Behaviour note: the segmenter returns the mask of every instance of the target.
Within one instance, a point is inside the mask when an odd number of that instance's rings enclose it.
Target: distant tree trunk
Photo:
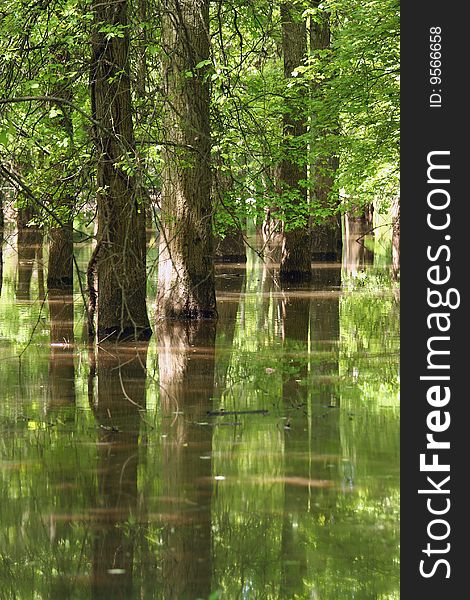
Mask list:
[[[16,296],[18,300],[29,300],[31,295],[31,283],[34,264],[39,248],[42,244],[42,231],[35,225],[29,225],[29,223],[34,216],[35,212],[33,208],[29,206],[19,207],[17,213],[17,277]]]
[[[48,289],[64,289],[73,287],[73,230],[72,223],[68,222],[62,227],[57,227],[50,230],[49,235],[49,250],[47,280],[47,285]]]
[[[163,179],[158,286],[158,310],[161,318],[191,319],[216,318],[212,222],[210,157],[211,147],[209,116],[210,92],[206,66],[197,66],[210,57],[209,14],[209,0],[164,0],[163,31],[163,44],[165,65],[164,80],[166,88],[165,127],[165,144]]]
[[[295,140],[306,133],[305,118],[295,100],[288,106],[283,118],[284,142],[284,156],[279,169],[279,182],[283,194],[289,194],[291,202],[298,207],[307,205],[307,190],[305,184],[307,177],[307,168],[305,162],[296,157]],[[281,280],[308,281],[311,277],[311,264],[310,235],[306,216],[305,223],[301,226],[285,231],[283,236],[280,275]],[[294,2],[281,3],[282,36],[282,43],[284,59],[284,75],[286,79],[292,78],[292,72],[304,61],[306,53],[306,26],[302,16],[302,9]],[[289,225],[289,214],[286,213],[286,224]]]
[[[373,264],[374,256],[374,251],[368,248],[365,243],[366,239],[365,236],[369,233],[371,227],[368,221],[364,219],[351,218],[348,212],[345,216],[345,246],[343,256],[343,267],[348,273],[354,276],[359,272],[364,270],[365,266]]]
[[[397,196],[393,199],[392,206],[392,275],[394,279],[398,279],[400,268],[400,198]]]
[[[212,193],[214,200],[214,206],[217,206],[220,211],[228,213],[226,215],[234,224],[228,227],[224,234],[215,236],[215,255],[214,257],[216,262],[238,263],[245,263],[247,259],[244,238],[241,224],[236,217],[232,217],[228,212],[223,203],[225,198],[230,192],[232,188],[232,180],[224,171],[216,171],[213,178],[212,185]]]
[[[60,210],[62,225],[54,223],[49,233],[49,249],[47,279],[47,289],[64,289],[73,288],[73,198],[66,184],[62,182],[62,195],[57,202],[53,202],[52,208]],[[73,127],[71,109],[65,105],[61,105],[61,115],[57,124],[62,128],[69,138],[69,144],[67,154],[63,158],[66,162],[54,165],[58,178],[67,174],[67,160],[74,151],[73,144]],[[66,80],[54,86],[53,95],[72,101],[72,83],[66,76]],[[57,51],[55,58],[65,68],[69,67],[70,57],[68,51],[62,52]]]
[[[97,174],[98,196],[98,243],[89,266],[88,286],[93,287],[92,273],[96,271],[98,286],[98,340],[106,337],[148,339],[151,333],[146,304],[145,210],[138,196],[136,180],[132,172],[135,167],[135,144],[133,128],[128,59],[129,53],[129,39],[126,0],[94,0],[95,26],[92,39],[93,54],[91,84],[92,111],[94,118],[101,124],[95,129],[98,157]],[[101,31],[105,25],[119,28],[119,35],[108,39],[106,33]],[[97,292],[90,289],[91,297]]]
[[[340,261],[342,256],[342,230],[341,215],[337,213],[327,217],[321,223],[312,223],[311,235],[312,239],[312,259],[317,260]],[[313,205],[322,208],[338,209],[339,201],[332,203],[330,197],[334,182],[334,174],[338,167],[338,158],[334,156],[320,156],[311,167],[312,193]],[[311,19],[310,26],[310,51],[313,52],[330,48],[330,26],[328,13],[324,12]],[[315,91],[321,95],[321,84],[315,83]],[[320,0],[313,0],[312,5],[318,9]],[[312,130],[314,134],[318,135],[313,124],[312,122]]]

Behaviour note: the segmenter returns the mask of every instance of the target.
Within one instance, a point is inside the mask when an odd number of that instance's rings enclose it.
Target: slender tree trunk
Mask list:
[[[165,128],[165,165],[163,173],[163,182],[158,283],[158,307],[161,318],[195,319],[216,317],[212,223],[210,154],[211,148],[209,115],[210,91],[206,68],[198,65],[209,59],[210,47],[209,24],[209,0],[164,0],[163,39],[165,62],[164,80],[166,89]]]
[[[128,59],[129,49],[127,10],[127,0],[94,0],[95,26],[92,41],[93,54],[91,83],[92,109],[95,119],[101,124],[95,129],[98,157],[97,177],[98,191],[98,245],[89,270],[96,270],[98,285],[98,340],[106,337],[148,339],[151,333],[146,304],[145,210],[136,191],[138,186],[132,172],[135,167],[135,145],[133,128]],[[108,38],[102,30],[105,24],[119,29],[119,36]],[[93,282],[93,277],[88,276],[89,284]]]
[[[31,295],[31,283],[34,265],[38,252],[39,247],[42,245],[42,231],[35,225],[28,225],[29,221],[34,217],[34,210],[29,206],[18,208],[17,215],[17,257],[18,261],[17,268],[17,278],[16,295],[18,300],[29,300]],[[40,267],[38,264],[38,276],[40,272]]]
[[[340,213],[335,213],[325,218],[319,223],[312,223],[311,233],[312,237],[312,259],[319,260],[340,261],[342,256],[342,222]],[[311,166],[312,204],[319,208],[326,208],[336,211],[339,205],[339,197],[336,202],[332,202],[330,197],[334,183],[335,173],[338,167],[338,158],[334,156],[320,156]],[[330,48],[330,32],[329,13],[323,12],[310,19],[310,52],[313,53],[319,50],[324,50]],[[322,95],[321,88],[323,84],[315,83],[313,93]],[[315,126],[315,115],[313,115],[311,129],[314,136],[318,135]],[[318,9],[320,0],[312,0],[313,7]]]
[[[400,270],[400,199],[397,195],[393,200],[392,207],[392,275],[394,279],[398,279]]]
[[[301,106],[296,106],[296,102],[292,101],[284,114],[283,122],[284,138],[284,156],[279,169],[279,182],[283,195],[289,195],[290,202],[299,208],[302,215],[302,207],[307,205],[307,189],[304,182],[307,178],[307,168],[304,160],[299,157],[295,145],[296,139],[306,133],[306,125]],[[286,213],[286,230],[283,236],[280,276],[281,280],[308,281],[311,277],[311,262],[310,239],[307,217],[303,217],[304,224],[293,229],[289,229],[290,214]],[[299,65],[304,61],[306,53],[306,26],[302,16],[302,8],[295,2],[281,3],[282,35],[282,42],[284,58],[284,75],[286,79],[292,78],[292,74]]]
[[[67,185],[63,181],[62,186],[62,194],[58,201],[53,203],[52,208],[58,209],[61,216],[62,226],[54,223],[49,233],[49,249],[47,279],[47,289],[68,289],[73,287],[73,197]],[[70,159],[74,151],[73,142],[73,127],[71,111],[70,107],[64,105],[60,107],[62,114],[58,123],[67,135],[69,139],[69,145],[66,155],[62,158],[64,162],[54,165],[55,169],[59,178],[67,175],[67,159]],[[66,77],[65,81],[59,83],[54,87],[53,95],[70,101],[73,99],[72,92],[72,81]],[[57,52],[55,59],[67,68],[70,62],[69,52]]]

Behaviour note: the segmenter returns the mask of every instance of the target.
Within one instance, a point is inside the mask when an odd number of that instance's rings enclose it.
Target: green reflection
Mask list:
[[[83,314],[80,295],[50,294],[41,301],[39,272],[33,260],[28,302],[18,298],[17,256],[7,248],[0,308],[0,379],[3,387],[0,414],[0,598],[108,598],[205,599],[219,590],[222,598],[277,599],[289,598],[356,599],[399,598],[399,410],[398,397],[399,291],[383,264],[383,249],[376,249],[374,260],[355,248],[348,250],[349,262],[343,266],[318,264],[310,288],[280,288],[275,266],[261,263],[252,252],[245,269],[221,264],[217,269],[219,312],[218,328],[158,323],[149,346],[125,347],[103,345],[95,351],[82,344]]]

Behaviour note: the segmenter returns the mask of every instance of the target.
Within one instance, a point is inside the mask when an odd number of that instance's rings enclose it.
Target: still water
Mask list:
[[[366,248],[349,247],[343,265],[316,264],[314,283],[307,288],[280,288],[275,270],[251,253],[245,266],[217,266],[218,326],[158,324],[150,344],[120,346],[104,343],[95,351],[85,343],[82,301],[78,287],[73,297],[44,293],[40,249],[21,257],[13,239],[6,251],[0,314],[0,599],[255,599],[382,600],[399,598],[399,415],[398,392],[399,305],[397,284],[392,281],[386,252],[369,240]]]

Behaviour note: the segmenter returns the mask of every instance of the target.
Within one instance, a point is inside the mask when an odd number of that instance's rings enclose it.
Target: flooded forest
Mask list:
[[[397,600],[399,596],[399,331],[400,293],[399,102],[399,3],[395,0],[280,0],[214,0],[3,0],[0,4],[0,376],[0,598],[7,600],[303,600]]]

